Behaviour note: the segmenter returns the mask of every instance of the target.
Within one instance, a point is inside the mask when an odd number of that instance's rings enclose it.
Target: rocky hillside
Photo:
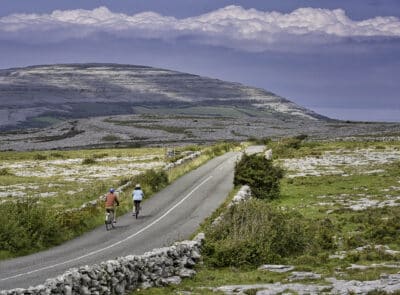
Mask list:
[[[238,141],[253,138],[290,136],[301,134],[324,138],[378,134],[380,136],[398,136],[400,132],[400,124],[343,122],[328,119],[265,90],[249,87],[239,84],[168,70],[139,66],[108,64],[71,64],[69,65],[52,65],[0,70],[0,150],[38,150],[91,147],[109,147],[192,144],[228,140]]]
[[[146,108],[157,110],[160,114],[171,113],[184,113],[189,110],[191,115],[195,114],[220,116],[226,114],[226,107],[230,108],[234,105],[237,110],[236,115],[264,117],[290,117],[294,116],[304,119],[322,119],[323,117],[272,93],[264,90],[245,86],[237,83],[232,83],[200,76],[162,69],[141,66],[110,64],[65,64],[63,65],[48,65],[0,70],[0,130],[8,130],[17,127],[42,127],[66,118],[86,118],[111,115],[146,113]]]

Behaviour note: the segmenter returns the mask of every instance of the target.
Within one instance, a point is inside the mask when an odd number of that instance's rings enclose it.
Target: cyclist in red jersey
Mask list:
[[[113,213],[114,218],[113,222],[116,223],[115,204],[118,206],[119,206],[119,201],[118,197],[113,188],[112,187],[109,191],[109,193],[107,193],[105,203],[105,208],[107,212],[108,212],[112,211]]]

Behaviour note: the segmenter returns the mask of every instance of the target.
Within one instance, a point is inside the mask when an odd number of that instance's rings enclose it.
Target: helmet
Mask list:
[[[140,188],[140,184],[136,184],[135,188],[136,186],[136,188]]]
[[[112,193],[114,193],[115,189],[114,191],[114,188],[110,188],[109,192]]]

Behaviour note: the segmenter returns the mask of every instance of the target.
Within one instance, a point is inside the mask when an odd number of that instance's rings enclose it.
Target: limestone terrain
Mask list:
[[[277,137],[304,134],[321,138],[365,135],[396,136],[400,135],[400,124],[392,123],[343,122],[329,119],[297,105],[286,99],[265,90],[234,83],[168,70],[140,66],[109,64],[71,64],[67,65],[50,65],[0,70],[0,150],[35,150],[90,147],[140,146],[213,142],[221,140],[243,140],[252,137]]]
[[[234,83],[172,71],[141,66],[106,64],[74,64],[70,65],[58,65],[38,66],[0,71],[0,99],[1,115],[0,127],[7,128],[20,124],[30,126],[39,125],[37,121],[30,119],[42,116],[82,118],[103,115],[137,113],[141,107],[156,108],[181,108],[199,106],[240,105],[264,109],[271,113],[286,114],[314,119],[322,117],[270,92]]]

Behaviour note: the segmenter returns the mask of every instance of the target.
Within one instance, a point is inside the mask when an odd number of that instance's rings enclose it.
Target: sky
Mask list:
[[[400,0],[244,0],[240,1],[216,0],[61,0],[0,0],[0,69],[40,64],[94,62],[105,62],[154,66],[236,82],[265,89],[331,118],[367,121],[400,121]]]

